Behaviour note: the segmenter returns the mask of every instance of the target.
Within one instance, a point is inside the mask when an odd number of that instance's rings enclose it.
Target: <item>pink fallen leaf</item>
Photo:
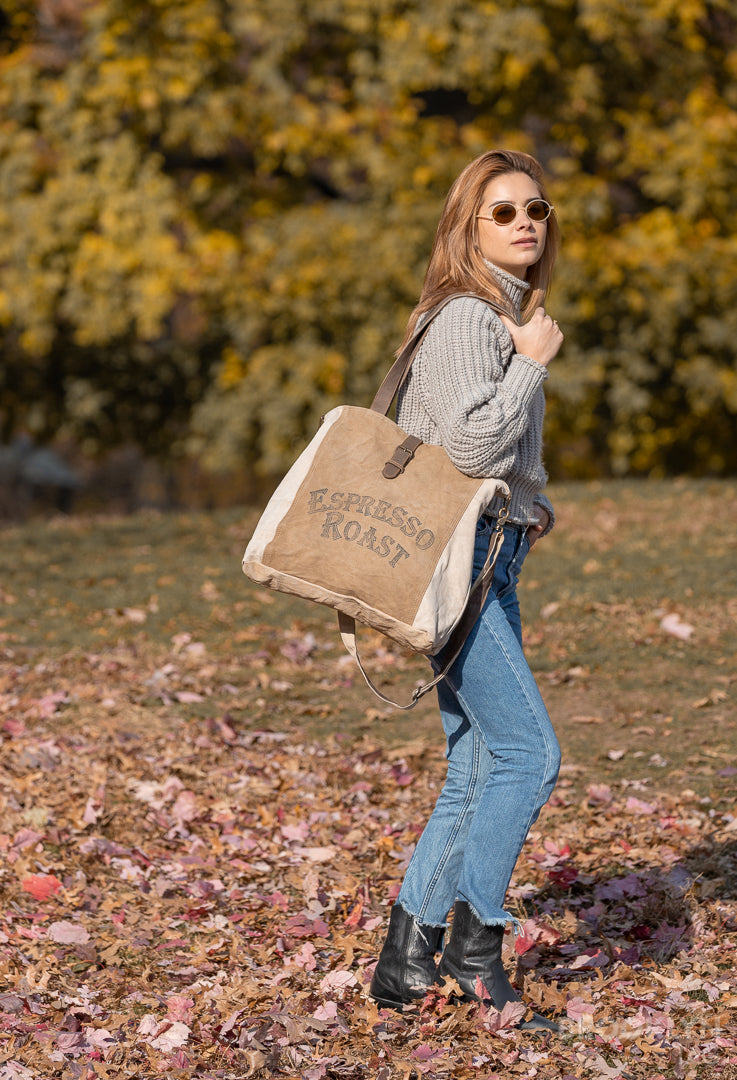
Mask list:
[[[97,1029],[89,1027],[85,1029],[85,1037],[87,1044],[102,1051],[104,1056],[105,1051],[110,1051],[117,1047],[117,1042],[115,1037],[109,1030],[100,1028]]]
[[[661,629],[667,633],[681,640],[688,640],[694,631],[694,626],[682,621],[680,617],[677,613],[670,613],[663,617],[660,622]]]
[[[33,1080],[38,1074],[31,1071],[17,1061],[10,1060],[5,1062],[0,1073],[0,1080]]]
[[[34,874],[24,878],[21,884],[23,890],[33,896],[35,900],[45,901],[58,892],[63,884],[52,874],[48,875],[42,874]]]
[[[394,781],[400,787],[412,785],[415,779],[414,775],[405,768],[402,763],[397,763],[391,770]]]
[[[43,719],[50,719],[58,712],[61,705],[68,703],[69,699],[68,694],[64,691],[57,691],[46,695],[37,700],[36,706],[39,716]]]
[[[640,800],[634,797],[629,797],[625,804],[625,810],[631,813],[638,814],[654,814],[658,809],[656,805]]]
[[[358,984],[355,975],[351,972],[347,970],[337,970],[327,974],[321,981],[319,985],[320,991],[324,993],[333,990],[345,990]]]
[[[428,1044],[421,1044],[412,1051],[410,1056],[422,1061],[428,1061],[442,1057],[448,1052],[445,1048],[438,1048],[434,1049]]]
[[[57,1050],[61,1053],[70,1056],[75,1057],[82,1053],[86,1048],[86,1040],[81,1032],[61,1032],[56,1036],[55,1041]]]
[[[188,822],[193,820],[197,815],[196,795],[191,791],[187,790],[180,792],[171,808],[171,815],[176,821],[183,822]]]
[[[51,923],[47,932],[49,939],[61,944],[85,944],[90,941],[90,936],[88,932],[83,926],[66,920]]]
[[[487,1010],[483,1016],[482,1024],[485,1029],[491,1032],[501,1031],[507,1028],[516,1027],[524,1017],[527,1011],[525,1004],[520,1001],[511,1001],[506,1003],[501,1011],[491,1008]]]
[[[102,813],[102,801],[91,796],[87,801],[82,817],[83,824],[95,824]]]
[[[299,822],[298,824],[292,825],[285,825],[281,827],[281,833],[283,838],[287,841],[304,841],[309,834],[310,828],[306,822]]]
[[[337,1003],[334,1001],[328,1001],[317,1008],[313,1014],[313,1018],[324,1021],[331,1021],[337,1019]]]
[[[519,955],[523,955],[532,948],[535,946],[535,938],[527,931],[525,926],[522,931],[516,935],[514,943],[515,952]]]
[[[38,832],[29,828],[22,828],[13,836],[13,848],[21,850],[25,848],[33,845],[44,839],[44,834]],[[46,877],[54,875],[31,875],[31,877]]]
[[[584,1001],[581,997],[574,997],[566,1003],[566,1013],[569,1019],[578,1022],[584,1019],[593,1017],[596,1007],[593,1003]]]
[[[147,1013],[142,1018],[138,1026],[137,1033],[146,1036],[151,1035],[155,1035],[159,1027],[159,1021],[153,1014]]]
[[[191,1017],[192,1010],[195,1004],[194,999],[186,995],[180,994],[172,994],[166,1001],[168,1017],[176,1021],[187,1022]]]
[[[521,956],[537,943],[554,944],[561,940],[561,933],[545,923],[532,919],[527,919],[522,927],[522,932],[515,937],[514,944],[516,953]]]
[[[584,968],[601,967],[605,966],[609,961],[607,954],[600,950],[591,955],[587,953],[580,954],[567,964],[568,970],[579,970]]]
[[[186,1043],[191,1032],[189,1026],[177,1021],[170,1025],[164,1024],[160,1026],[161,1033],[154,1038],[151,1043],[153,1047],[166,1053],[171,1052]]]
[[[319,918],[310,918],[308,914],[303,911],[286,919],[284,926],[286,930],[291,936],[304,938],[321,937],[328,937],[330,934],[330,929],[327,923],[323,920]]]
[[[289,898],[279,890],[276,890],[268,896],[269,903],[280,910],[286,912],[289,908]]]
[[[315,637],[312,633],[308,633],[300,640],[289,640],[280,649],[281,654],[291,662],[297,664],[305,664],[317,647],[317,641]]]
[[[311,971],[315,970],[317,963],[315,956],[315,946],[310,942],[305,942],[299,951],[292,957],[288,961],[289,964],[307,971]]]
[[[567,858],[571,853],[570,845],[567,843],[561,845],[547,838],[544,842],[544,849],[550,854],[555,855],[561,858]]]

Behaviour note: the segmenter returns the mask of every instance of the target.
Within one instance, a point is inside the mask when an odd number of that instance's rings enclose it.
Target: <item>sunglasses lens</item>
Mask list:
[[[492,211],[492,216],[495,222],[500,225],[507,225],[512,223],[516,219],[517,209],[512,203],[502,203],[495,206]]]
[[[542,222],[548,218],[550,211],[549,204],[543,200],[534,200],[526,205],[526,213],[531,220],[537,222]]]

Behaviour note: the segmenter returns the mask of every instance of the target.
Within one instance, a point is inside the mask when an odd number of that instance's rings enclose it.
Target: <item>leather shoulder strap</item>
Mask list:
[[[509,314],[501,304],[497,304],[488,298],[471,293],[455,293],[445,298],[431,311],[426,319],[416,328],[415,332],[392,366],[379,387],[370,408],[386,415],[401,386],[408,376],[412,361],[424,338],[432,322],[448,303],[460,297],[469,297],[481,300],[499,314]]]

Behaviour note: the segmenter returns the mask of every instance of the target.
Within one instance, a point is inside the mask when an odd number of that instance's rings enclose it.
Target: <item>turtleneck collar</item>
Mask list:
[[[496,279],[512,306],[516,322],[520,321],[520,311],[525,295],[530,290],[530,285],[527,281],[517,278],[484,258],[484,263]]]

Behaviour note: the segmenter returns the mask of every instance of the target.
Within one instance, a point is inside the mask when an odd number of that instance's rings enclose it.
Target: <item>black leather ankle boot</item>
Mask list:
[[[441,946],[444,928],[422,925],[396,902],[391,911],[389,929],[370,985],[369,994],[381,1007],[399,1008],[422,998],[434,982],[436,971],[434,956]]]
[[[501,1011],[507,1003],[521,1000],[510,984],[501,959],[504,926],[485,926],[476,916],[466,901],[457,901],[454,908],[454,918],[450,938],[437,969],[436,981],[442,986],[448,978],[455,980],[461,988],[463,1001],[480,1001]],[[531,1020],[524,1021],[518,1026],[526,1030],[543,1030],[560,1031],[559,1025],[535,1013]],[[482,1000],[476,992],[477,978],[487,992]]]

